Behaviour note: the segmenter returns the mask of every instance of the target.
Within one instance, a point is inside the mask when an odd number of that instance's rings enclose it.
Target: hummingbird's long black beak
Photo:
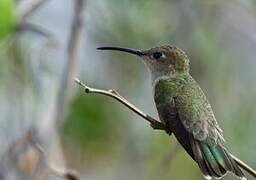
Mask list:
[[[142,51],[128,48],[117,47],[113,47],[109,46],[110,47],[99,47],[96,49],[101,50],[109,50],[120,51],[125,52],[139,56],[145,55]]]

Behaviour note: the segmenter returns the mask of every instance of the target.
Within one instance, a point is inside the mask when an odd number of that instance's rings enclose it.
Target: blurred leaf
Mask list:
[[[74,142],[79,142],[83,146],[90,148],[89,146],[94,147],[92,146],[103,147],[104,145],[105,150],[110,147],[117,135],[117,132],[121,117],[116,108],[115,104],[111,101],[106,100],[106,98],[99,96],[87,95],[80,91],[79,91],[74,98],[71,104],[71,108],[62,132],[65,137]]]
[[[14,31],[15,25],[17,21],[17,17],[16,17],[14,4],[13,0],[1,0],[0,3],[0,42],[6,38]]]

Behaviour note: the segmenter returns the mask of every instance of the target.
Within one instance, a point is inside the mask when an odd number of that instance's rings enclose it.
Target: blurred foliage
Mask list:
[[[64,137],[68,138],[72,138],[72,142],[77,142],[81,143],[81,147],[86,149],[90,149],[96,151],[105,151],[109,148],[111,148],[110,144],[113,144],[115,140],[118,135],[118,129],[123,129],[119,126],[124,126],[125,122],[122,121],[122,116],[118,110],[116,104],[111,102],[105,98],[98,96],[88,95],[84,93],[80,90],[76,95],[70,105],[70,111],[63,129],[62,132]]]
[[[91,46],[113,45],[144,49],[165,44],[175,45],[185,50],[191,60],[191,72],[209,98],[219,123],[223,129],[228,149],[234,154],[252,166],[256,167],[255,154],[256,142],[254,138],[254,128],[256,124],[256,113],[254,109],[256,103],[255,66],[255,33],[256,3],[252,0],[243,1],[235,0],[219,1],[203,0],[157,0],[96,0],[88,2],[86,26],[89,40],[84,44]],[[64,151],[68,161],[83,170],[86,175],[91,175],[90,179],[141,179],[156,179],[160,173],[165,179],[202,179],[201,173],[196,165],[181,148],[167,167],[161,169],[164,160],[175,145],[176,139],[158,131],[153,131],[137,116],[111,99],[84,93],[79,89],[71,103],[64,127],[61,131],[63,138]],[[105,87],[114,88],[137,106],[156,117],[154,104],[152,100],[151,87],[149,75],[145,67],[138,59],[125,54],[109,52],[96,52],[92,46],[93,52],[85,51],[85,65],[80,67],[86,78],[90,76],[86,73],[90,70],[92,79],[86,79],[86,83],[91,82],[97,87]],[[12,77],[14,82],[22,84],[26,87],[30,87],[30,81],[34,78],[27,55],[28,40],[8,45],[9,47],[0,47],[0,63],[0,78],[2,86]],[[16,19],[12,1],[0,0],[0,42],[12,32]],[[52,69],[58,71],[65,61],[58,57],[60,62],[46,61]],[[67,10],[52,6],[52,12],[56,13]],[[49,14],[45,13],[40,17],[49,23]],[[57,33],[61,35],[64,28],[60,25]],[[91,64],[98,62],[95,69],[91,70]],[[233,175],[223,179],[234,179]],[[59,72],[51,76],[59,76]],[[65,18],[62,23],[67,23]],[[51,21],[57,20],[52,17]],[[50,89],[49,85],[44,87]],[[35,53],[31,51],[29,55]]]
[[[14,4],[13,0],[1,0],[0,3],[0,44],[2,40],[6,38],[14,31],[15,25],[17,21],[16,13]]]
[[[15,82],[17,86],[17,88],[25,89],[32,88],[31,90],[33,90],[34,86],[33,87],[32,81],[34,77],[31,68],[30,60],[28,57],[28,44],[26,45],[27,41],[25,41],[17,37],[16,38],[6,42],[4,48],[3,46],[0,50],[0,63],[2,64],[0,67],[0,79],[4,82],[11,83]],[[2,83],[0,86],[3,85]]]

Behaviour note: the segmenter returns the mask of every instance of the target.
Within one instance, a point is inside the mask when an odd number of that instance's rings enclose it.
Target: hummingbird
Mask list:
[[[210,179],[215,178],[219,179],[225,176],[227,172],[231,172],[241,179],[245,180],[246,179],[243,173],[224,145],[225,143],[222,130],[218,124],[215,117],[211,106],[204,93],[198,84],[190,74],[190,60],[184,51],[174,46],[164,45],[166,46],[156,47],[145,50],[139,50],[127,48],[109,46],[107,47],[99,47],[98,50],[109,50],[126,52],[138,56],[146,65],[151,75],[154,100],[160,120],[166,127],[166,132],[170,135],[174,134],[177,140],[191,157],[198,165],[205,179]]]

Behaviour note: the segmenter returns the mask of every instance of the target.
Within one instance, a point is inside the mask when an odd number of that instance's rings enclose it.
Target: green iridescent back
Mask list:
[[[154,95],[156,106],[159,106],[167,104],[173,99],[175,99],[175,104],[179,118],[182,122],[187,131],[192,133],[195,138],[199,140],[207,140],[209,144],[214,144],[223,140],[222,130],[219,127],[214,116],[212,109],[210,105],[203,92],[195,80],[188,74],[179,74],[171,78],[161,80],[156,84],[155,89],[155,93]]]

